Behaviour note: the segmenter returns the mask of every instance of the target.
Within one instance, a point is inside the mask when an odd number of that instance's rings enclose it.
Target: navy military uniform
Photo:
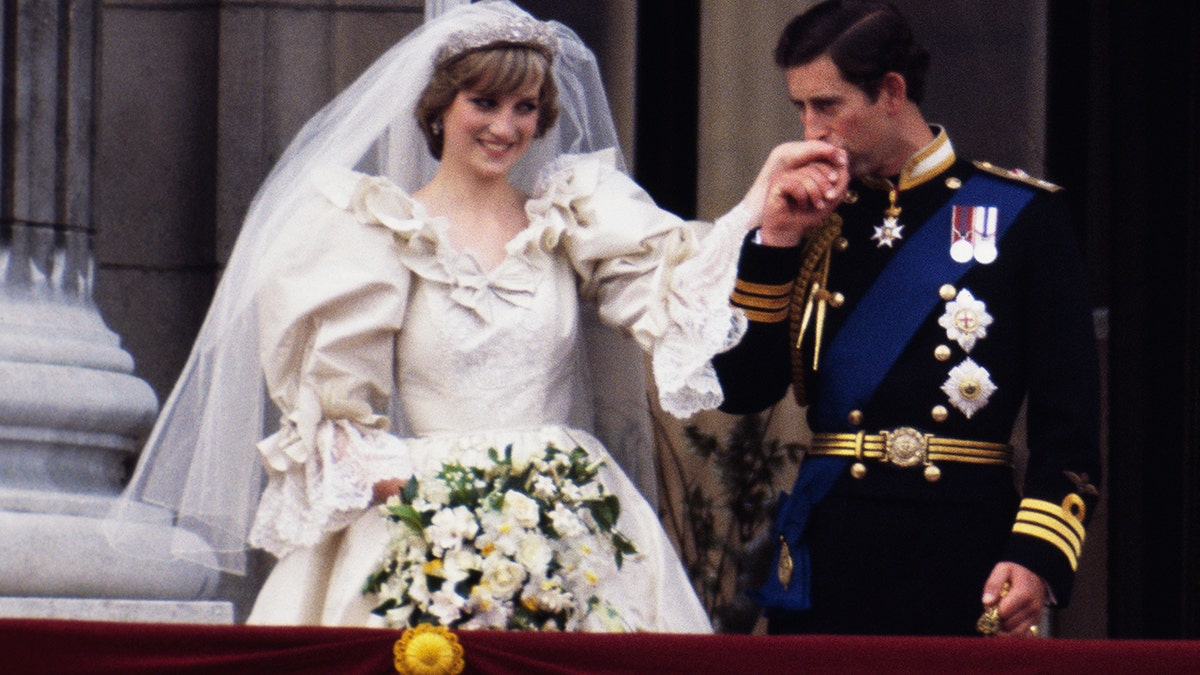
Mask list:
[[[1078,248],[1066,224],[1065,206],[1053,185],[957,159],[944,132],[910,160],[896,184],[852,181],[846,201],[800,248],[769,248],[746,240],[733,302],[747,312],[752,324],[743,342],[714,361],[725,391],[725,412],[750,414],[775,404],[794,382],[815,438],[793,494],[812,496],[792,530],[777,522],[778,548],[773,577],[764,591],[771,631],[876,634],[974,634],[984,582],[995,564],[1007,560],[1023,565],[1045,579],[1057,604],[1066,606],[1084,537],[1084,522],[1096,499],[1099,479],[1097,355]],[[1021,495],[1014,486],[1009,439],[1026,396],[1029,461]],[[811,591],[799,604],[778,600],[809,579]],[[825,471],[824,485],[802,485],[811,462],[813,471]]]

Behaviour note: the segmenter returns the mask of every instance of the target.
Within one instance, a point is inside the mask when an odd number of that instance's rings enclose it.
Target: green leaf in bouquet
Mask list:
[[[624,555],[634,555],[638,552],[636,546],[629,539],[619,532],[614,532],[612,536],[612,541],[615,551],[615,558],[618,569],[622,566]]]
[[[586,506],[590,509],[597,524],[603,532],[610,532],[616,524],[620,514],[620,506],[618,498],[614,495],[608,494],[599,499],[584,502]]]
[[[389,598],[371,610],[372,613],[381,616],[386,616],[387,612],[399,605],[398,601],[392,598]]]
[[[419,480],[414,476],[406,482],[401,491],[400,494],[402,501],[409,504],[413,503],[418,494],[419,484]]]
[[[394,560],[387,565],[369,575],[364,584],[363,589],[363,593],[369,593],[373,594],[377,593],[381,590],[383,585],[394,573],[398,563]]]
[[[412,506],[406,503],[387,505],[390,518],[395,521],[406,524],[418,534],[422,534],[425,528],[425,524],[420,513]]]

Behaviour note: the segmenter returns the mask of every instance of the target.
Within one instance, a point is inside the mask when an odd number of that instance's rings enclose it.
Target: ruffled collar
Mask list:
[[[506,258],[491,270],[485,270],[474,256],[454,248],[449,239],[449,219],[429,214],[425,207],[388,178],[368,175],[338,168],[314,172],[313,179],[320,191],[335,205],[349,212],[362,224],[387,228],[394,234],[400,259],[413,273],[427,280],[449,286],[451,299],[489,323],[495,315],[497,301],[523,307],[528,306],[552,265],[550,254],[558,247],[569,228],[589,220],[586,201],[596,190],[603,176],[616,169],[615,149],[582,155],[564,155],[543,169],[533,197],[525,203],[529,225],[506,244]]]

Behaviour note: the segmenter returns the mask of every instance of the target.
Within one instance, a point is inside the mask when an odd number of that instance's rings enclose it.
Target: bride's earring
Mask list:
[[[433,135],[438,136],[442,135],[443,131],[443,126],[441,120],[434,120],[430,125],[430,129]]]

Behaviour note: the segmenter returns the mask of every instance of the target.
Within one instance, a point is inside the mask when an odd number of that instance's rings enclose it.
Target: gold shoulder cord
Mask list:
[[[826,288],[833,244],[841,234],[843,220],[835,214],[827,218],[806,240],[802,254],[801,264],[793,289],[789,311],[790,322],[793,392],[797,403],[802,406],[807,404],[805,377],[806,369],[800,346],[809,326],[815,306],[817,314],[816,329],[817,333],[813,358],[815,364],[820,347],[820,339],[823,328],[825,307],[829,294]]]

